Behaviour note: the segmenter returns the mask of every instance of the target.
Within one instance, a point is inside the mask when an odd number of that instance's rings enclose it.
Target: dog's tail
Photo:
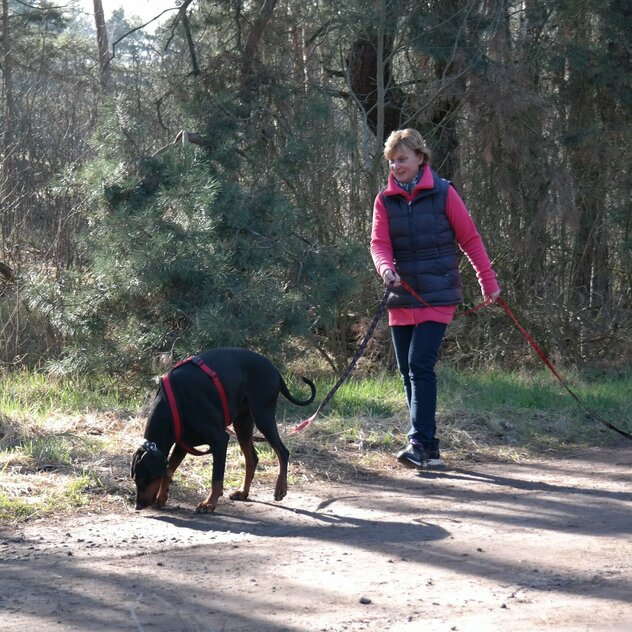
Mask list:
[[[300,378],[310,387],[311,393],[310,397],[306,400],[298,400],[290,393],[288,388],[281,377],[281,382],[280,391],[284,396],[287,399],[292,403],[299,406],[305,406],[313,402],[315,398],[316,394],[316,388],[313,382],[305,377]]]

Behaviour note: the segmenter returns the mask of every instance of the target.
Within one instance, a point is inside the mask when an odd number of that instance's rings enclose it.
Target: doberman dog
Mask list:
[[[305,400],[299,400],[292,396],[278,370],[266,357],[252,351],[235,348],[219,348],[196,356],[176,365],[162,380],[148,417],[144,433],[144,442],[132,456],[131,475],[136,485],[136,509],[140,510],[151,505],[162,507],[167,502],[169,486],[174,473],[187,453],[198,454],[211,453],[213,458],[211,491],[206,499],[197,505],[196,512],[211,512],[215,510],[218,500],[222,495],[228,441],[227,424],[232,424],[245,460],[245,474],[242,488],[229,495],[232,500],[244,500],[248,497],[258,460],[253,441],[253,430],[255,425],[275,451],[280,466],[273,498],[279,502],[286,496],[289,452],[280,438],[276,422],[276,405],[279,393],[297,406],[306,406],[314,400],[316,393],[315,385],[306,377],[301,378],[311,389],[311,396]],[[202,453],[188,446],[209,445],[208,451]],[[208,378],[214,373],[213,382]]]

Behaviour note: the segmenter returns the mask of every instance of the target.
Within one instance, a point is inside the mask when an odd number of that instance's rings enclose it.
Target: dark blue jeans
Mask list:
[[[391,331],[395,354],[399,370],[402,375],[410,414],[411,425],[408,434],[410,441],[427,445],[435,439],[436,429],[436,418],[437,386],[434,368],[447,326],[446,324],[429,321],[415,326],[392,326]]]

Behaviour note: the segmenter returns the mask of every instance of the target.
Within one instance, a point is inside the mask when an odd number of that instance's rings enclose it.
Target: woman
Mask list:
[[[396,360],[403,378],[411,423],[408,433],[408,444],[398,455],[398,460],[407,467],[434,467],[442,465],[436,431],[436,409],[437,389],[434,368],[447,325],[452,321],[458,304],[463,301],[458,263],[457,246],[465,253],[475,270],[486,302],[493,303],[500,294],[500,289],[480,235],[460,196],[449,182],[439,177],[430,167],[430,153],[421,135],[414,128],[394,131],[385,142],[384,155],[389,162],[390,172],[387,186],[377,194],[374,205],[371,245],[371,254],[376,268],[386,285],[393,286],[387,305]],[[400,276],[425,301],[420,302],[400,284]]]

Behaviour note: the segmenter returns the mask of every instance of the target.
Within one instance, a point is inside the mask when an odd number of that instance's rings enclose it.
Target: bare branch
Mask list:
[[[176,10],[178,11],[182,11],[184,7],[191,3],[193,0],[189,0],[181,7],[175,7],[163,10],[162,12],[150,20],[138,26],[133,28],[121,36],[116,41],[112,43],[112,54],[110,58],[110,61],[115,58],[116,54],[115,48],[119,43],[130,35],[137,31],[141,30],[164,15],[165,13]]]
[[[202,147],[206,147],[210,144],[205,139],[197,134],[184,130],[180,130],[172,142],[168,143],[154,152],[151,157],[154,157],[160,154],[170,147],[174,146],[181,142],[183,145],[192,144],[198,145]]]

